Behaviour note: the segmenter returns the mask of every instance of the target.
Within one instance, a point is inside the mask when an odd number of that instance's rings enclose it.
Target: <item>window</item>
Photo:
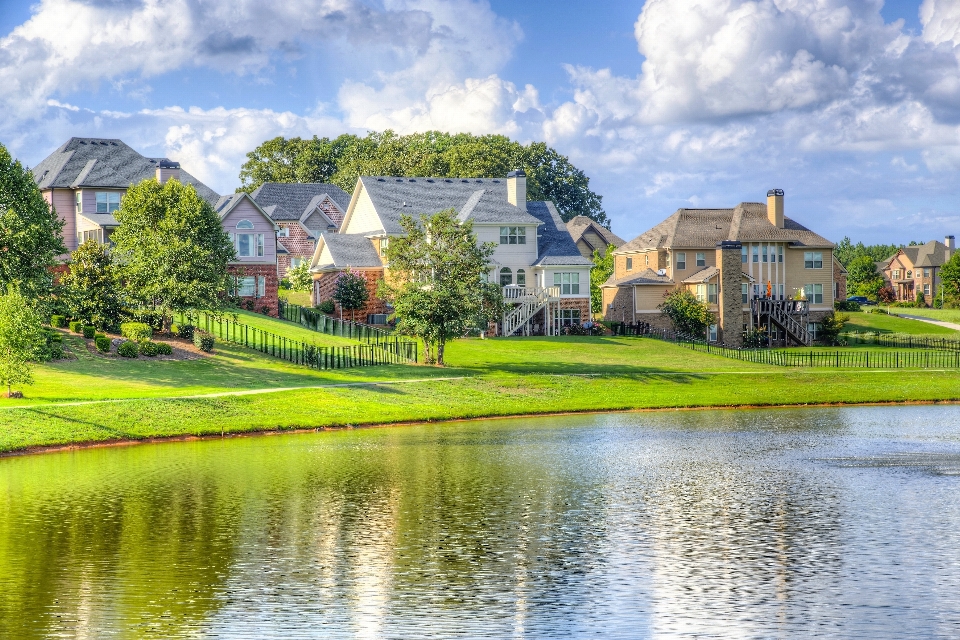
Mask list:
[[[892,272],[892,277],[895,281],[896,280],[900,279],[900,273],[901,273],[899,269],[894,269]]]
[[[666,255],[666,261],[665,266],[669,268],[671,265],[671,256],[669,252],[667,252]]]
[[[96,213],[111,213],[119,209],[120,203],[120,194],[116,192],[95,192],[96,202]]]
[[[255,228],[252,222],[246,219],[242,219],[237,223],[236,228],[239,229],[245,229],[245,230],[249,229],[251,230]]]
[[[906,275],[907,279],[912,279],[913,277],[913,271],[911,270],[907,270]]]
[[[931,276],[931,269],[929,268],[924,268],[923,271],[923,277],[928,278],[932,277]]]
[[[711,324],[709,327],[709,342],[718,342],[718,324]]]
[[[260,298],[265,297],[266,293],[265,288],[266,282],[266,278],[263,276],[257,276],[257,297]]]
[[[814,323],[812,322],[807,324],[807,329],[813,339],[817,339],[817,335],[819,330],[819,323]]]
[[[763,264],[768,262],[768,246],[763,244],[762,249],[762,260]]]
[[[76,213],[82,213],[82,191],[76,191]]]
[[[804,267],[807,269],[819,269],[823,267],[822,256],[822,252],[804,252]]]
[[[379,238],[379,255],[384,258],[389,245],[389,238]]]
[[[686,270],[686,252],[676,252],[676,270]]]
[[[290,236],[290,229],[287,227],[283,227],[277,232],[277,236],[279,237],[286,238]]]
[[[645,254],[644,259],[645,257],[645,266],[649,266],[649,254]]]
[[[775,285],[779,290],[779,298],[780,300],[784,300],[784,284],[778,284],[780,285]]]
[[[804,286],[806,298],[811,304],[823,304],[823,284],[808,284]]]
[[[696,284],[696,297],[697,301],[702,303],[706,302],[706,284]]]
[[[762,286],[759,284],[754,284],[753,287],[753,297],[756,298],[762,297],[763,293],[762,292]]]
[[[929,283],[925,283],[923,286],[923,291],[924,295],[930,295],[931,288]]]
[[[570,326],[575,324],[580,325],[580,309],[558,309],[555,314],[555,318],[560,325],[561,326]]]
[[[264,257],[264,234],[236,234],[236,243],[237,255],[240,257]]]
[[[778,245],[778,260],[776,260],[780,263],[783,263],[784,259],[783,245]]]
[[[718,303],[718,284],[707,284],[708,292],[708,302],[714,304]]]
[[[701,252],[696,252],[696,267],[705,267],[706,265],[705,257],[705,253]]]
[[[254,297],[256,292],[256,278],[252,276],[238,278],[238,290],[237,295],[244,297]]]
[[[525,245],[525,227],[500,227],[500,244],[516,244]]]
[[[103,244],[103,229],[96,229],[92,230],[88,230],[77,232],[78,245],[81,245],[86,242],[92,240],[97,242]]]
[[[626,269],[627,271],[631,271],[633,267],[633,261],[632,257],[627,257],[626,260]]]
[[[513,281],[511,269],[505,267],[500,270],[500,286],[507,286],[511,285]]]
[[[519,286],[526,286],[526,277],[524,269],[518,269],[516,276],[516,284]]]
[[[748,301],[749,295],[749,285],[745,283],[741,284],[742,304],[747,304],[749,300]]]
[[[741,261],[744,265],[748,262],[748,250],[747,246],[742,246],[741,249]]]
[[[579,273],[558,273],[554,273],[554,285],[560,288],[561,295],[579,295],[580,291],[579,284]]]
[[[759,261],[759,246],[755,245],[753,246],[752,247],[752,262],[754,263],[758,263]]]

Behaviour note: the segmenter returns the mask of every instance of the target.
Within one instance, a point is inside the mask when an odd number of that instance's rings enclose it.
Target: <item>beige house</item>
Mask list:
[[[815,338],[819,320],[832,310],[836,295],[846,290],[844,271],[836,269],[833,253],[834,244],[784,214],[784,196],[782,190],[770,190],[765,204],[744,202],[730,209],[680,209],[661,223],[615,250],[614,273],[602,287],[605,320],[628,322],[643,322],[667,328],[671,325],[657,308],[667,293],[679,287],[686,288],[713,311],[718,323],[710,327],[708,340],[739,347],[744,331],[753,327],[764,330],[775,344],[808,344]]]
[[[605,255],[608,246],[618,247],[626,244],[624,240],[592,219],[585,216],[576,216],[566,223],[567,230],[583,257],[593,260],[594,251],[598,251],[601,255]]]
[[[955,250],[955,239],[953,235],[947,235],[944,243],[931,241],[921,245],[902,247],[890,258],[877,265],[887,285],[893,289],[897,300],[912,302],[916,300],[918,292],[922,292],[926,305],[932,304],[940,285],[940,271],[943,265],[949,261]]]

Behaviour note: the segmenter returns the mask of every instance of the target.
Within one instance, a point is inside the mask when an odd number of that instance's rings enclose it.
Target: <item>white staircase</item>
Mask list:
[[[515,304],[504,313],[502,324],[502,332],[503,336],[522,335],[530,335],[531,329],[531,321],[538,312],[544,309],[544,334],[549,335],[554,335],[554,323],[550,316],[552,304],[558,304],[560,299],[560,292],[558,287],[541,288],[532,288],[507,286],[503,288],[504,300],[507,304]]]

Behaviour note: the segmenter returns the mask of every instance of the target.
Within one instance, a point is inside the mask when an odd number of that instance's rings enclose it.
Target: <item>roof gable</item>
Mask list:
[[[351,196],[337,185],[326,183],[271,183],[263,184],[251,193],[254,200],[265,210],[269,210],[272,217],[276,220],[299,220],[322,202],[328,202],[333,205],[323,212],[336,226],[341,223],[350,203]]]
[[[592,231],[602,238],[609,245],[611,244],[617,247],[624,245],[627,242],[605,227],[588,217],[584,216],[576,216],[566,223],[567,228],[575,243],[579,242],[588,231]]]
[[[236,193],[223,196],[218,200],[215,208],[221,222],[225,220],[235,208],[245,201],[250,203],[256,212],[276,230],[278,231],[279,227],[275,221],[266,213],[248,193],[244,192],[238,192]]]

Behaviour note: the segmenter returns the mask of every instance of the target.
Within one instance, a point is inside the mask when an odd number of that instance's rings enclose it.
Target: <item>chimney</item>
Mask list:
[[[767,215],[769,222],[779,228],[784,228],[784,191],[781,189],[772,189],[767,192]]]
[[[720,340],[728,347],[738,348],[742,346],[742,324],[744,319],[742,297],[743,266],[741,260],[741,252],[742,244],[738,241],[727,241],[716,243],[716,264],[720,271],[719,280],[718,319]]]
[[[946,259],[950,259],[953,254],[955,250],[955,235],[946,235],[944,243],[946,247]]]
[[[180,180],[180,167],[179,163],[165,159],[158,161],[156,172],[156,177],[159,183],[163,184],[170,179]]]
[[[507,194],[508,202],[516,206],[526,212],[526,176],[524,170],[516,170],[507,173]]]

